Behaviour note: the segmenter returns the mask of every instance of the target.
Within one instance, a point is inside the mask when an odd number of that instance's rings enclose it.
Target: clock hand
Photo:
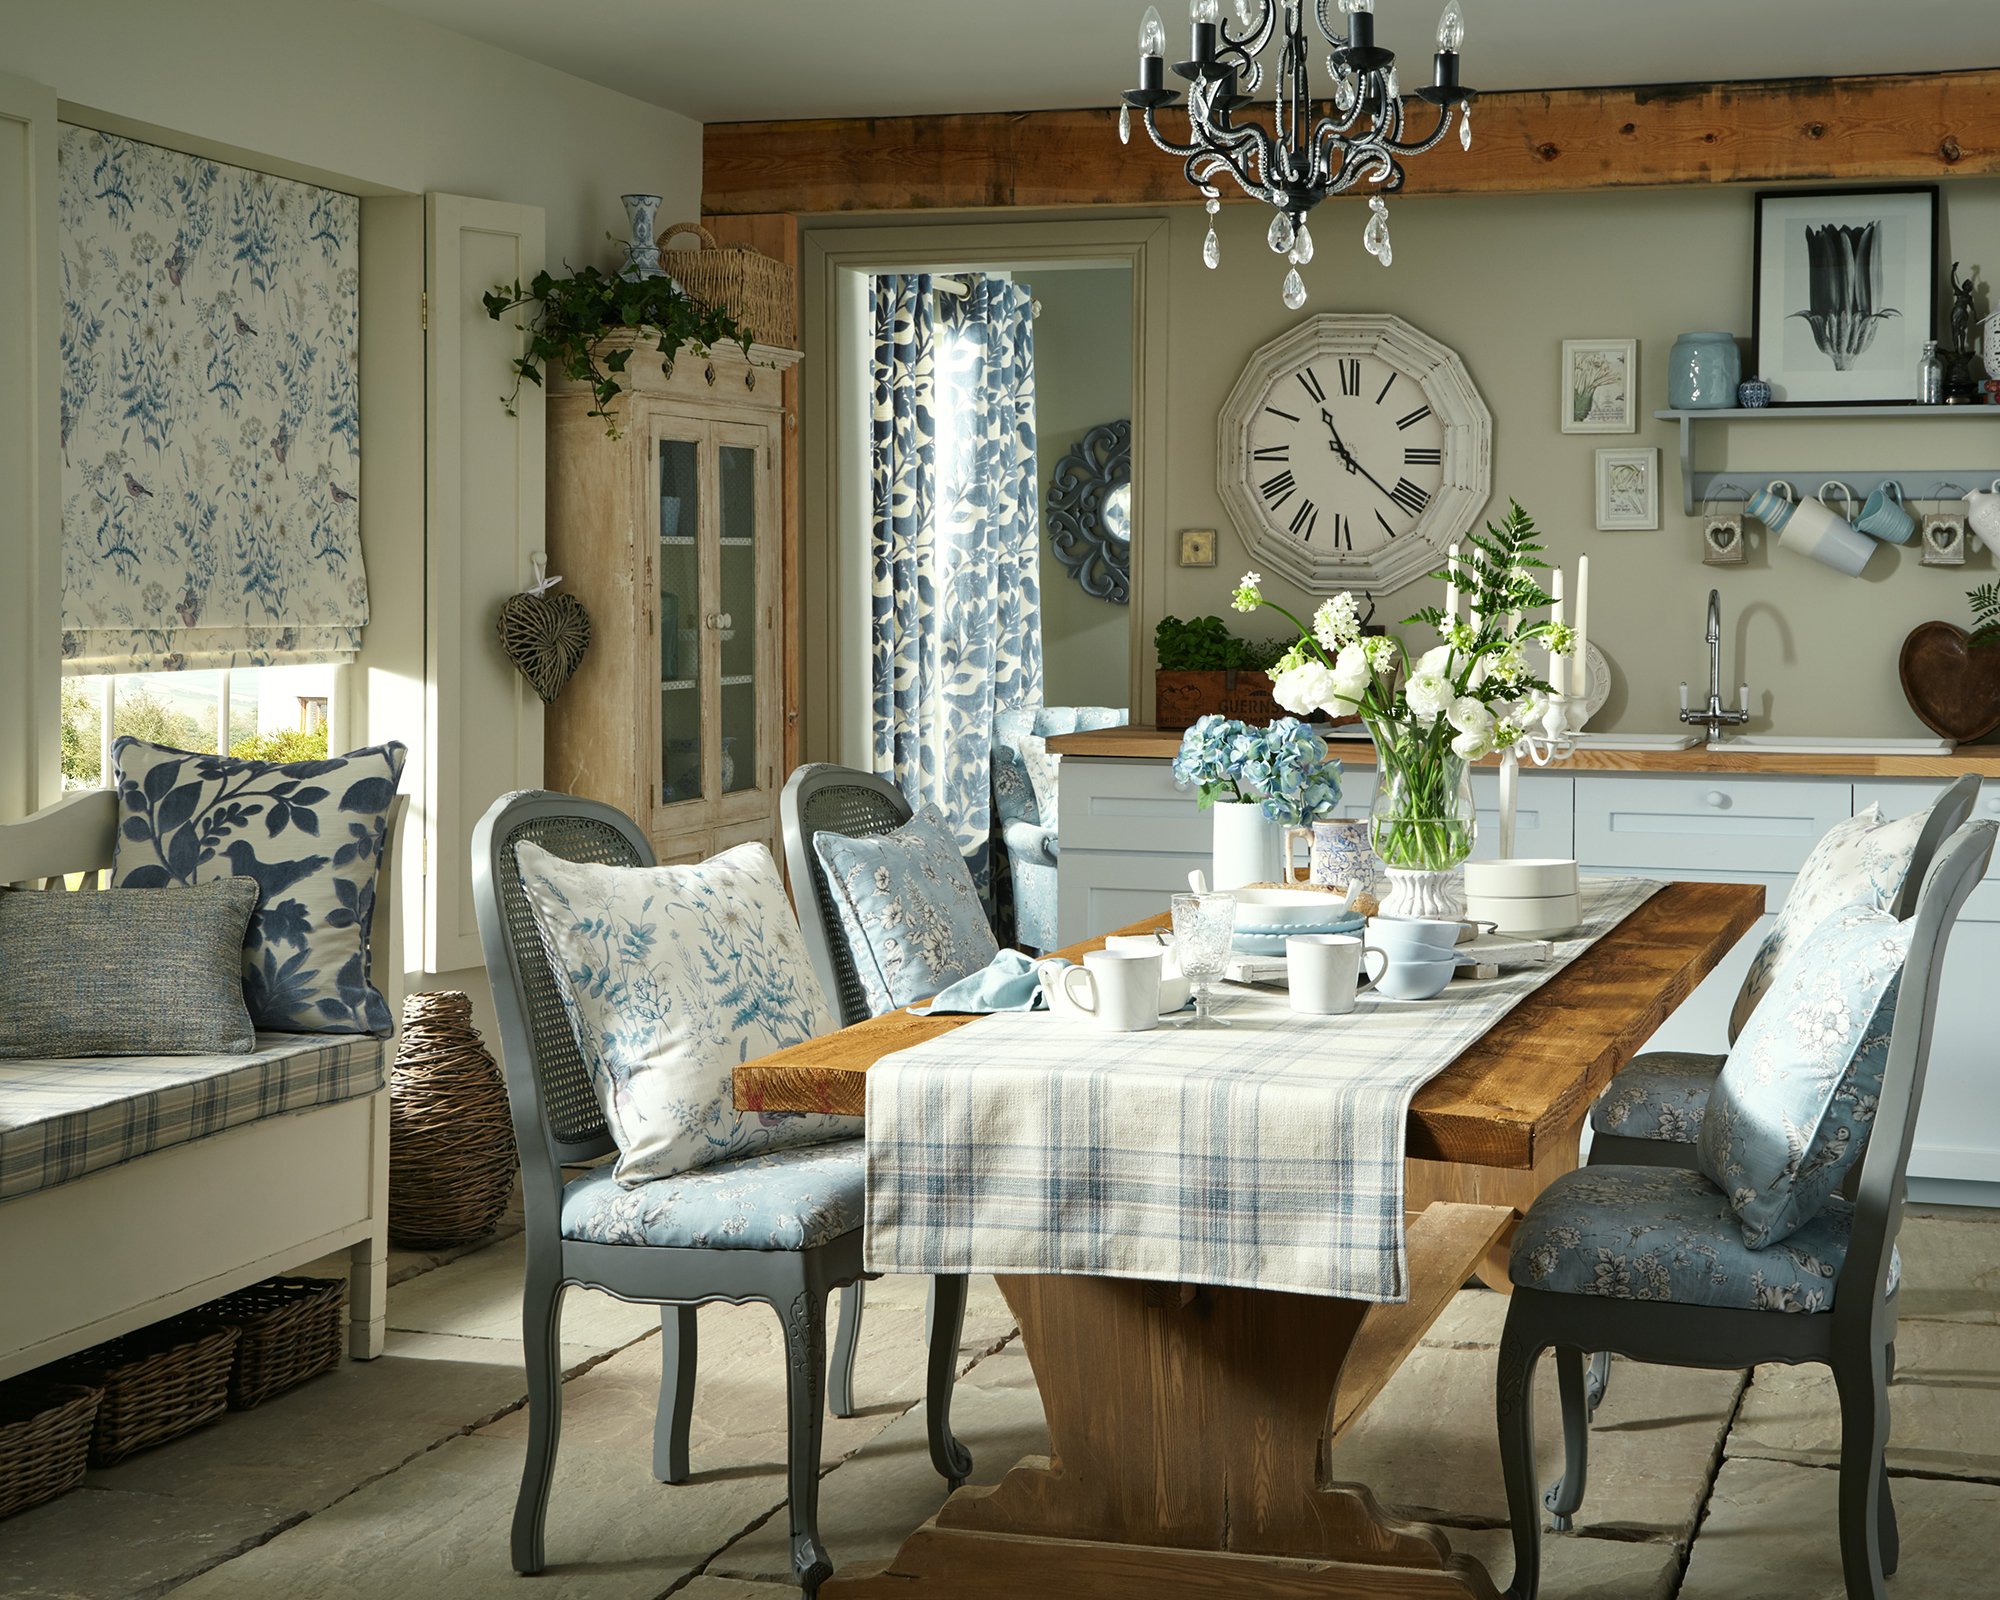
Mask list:
[[[1332,448],[1339,453],[1350,472],[1358,472],[1388,498],[1397,503],[1394,495],[1368,472],[1345,447],[1339,436],[1338,431],[1329,412],[1323,407],[1321,414],[1332,435]]]

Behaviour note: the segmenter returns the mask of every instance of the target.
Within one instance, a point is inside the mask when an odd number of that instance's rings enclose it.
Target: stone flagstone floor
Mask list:
[[[393,1258],[389,1352],[102,1472],[65,1498],[0,1523],[0,1595],[32,1600],[446,1600],[527,1592],[507,1567],[507,1532],[527,1431],[518,1329],[523,1243],[516,1217],[478,1250]],[[565,1302],[565,1417],[547,1540],[550,1566],[531,1591],[546,1600],[780,1600],[790,1589],[783,1490],[785,1380],[776,1320],[764,1307],[703,1308],[690,1484],[661,1486],[649,1474],[659,1358],[657,1313],[575,1290]],[[1590,1490],[1572,1534],[1544,1537],[1546,1600],[1837,1600],[1843,1593],[1835,1535],[1837,1407],[1824,1369],[1766,1368],[1745,1376],[1618,1365],[1593,1430]],[[1889,1592],[1935,1600],[1995,1594],[1990,1552],[2000,1537],[2000,1213],[1912,1207],[1902,1237],[1905,1273],[1889,1464],[1902,1528],[1903,1565]],[[1512,1569],[1492,1416],[1492,1366],[1506,1301],[1474,1288],[1463,1292],[1332,1458],[1332,1477],[1369,1483],[1390,1509],[1434,1521],[1503,1579]],[[923,1280],[886,1278],[870,1286],[855,1387],[861,1415],[826,1421],[821,1499],[823,1540],[837,1562],[886,1559],[944,1498],[923,1443]],[[960,1353],[953,1421],[985,1484],[1049,1445],[1032,1374],[998,1290],[976,1281]],[[1546,1483],[1560,1468],[1552,1370],[1537,1402]]]

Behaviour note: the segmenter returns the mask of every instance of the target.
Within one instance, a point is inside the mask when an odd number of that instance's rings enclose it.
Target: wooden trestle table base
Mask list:
[[[1498,1600],[1492,1578],[1474,1558],[1452,1552],[1443,1531],[1387,1515],[1364,1486],[1324,1482],[1323,1463],[1473,1270],[1491,1272],[1522,1209],[1576,1158],[1580,1126],[1594,1096],[1753,924],[1764,907],[1760,885],[1671,884],[1525,1001],[1415,1096],[1408,1123],[1410,1300],[1393,1305],[1257,1290],[1066,1275],[1000,1276],[1041,1391],[1055,1456],[1022,1460],[997,1486],[960,1488],[889,1562],[843,1567],[820,1590],[826,1600],[1143,1595],[1147,1600],[1435,1596]],[[734,1075],[738,1108],[865,1114],[864,1072],[875,1061],[976,1018],[917,1018],[898,1011],[740,1066]],[[1073,959],[1103,943],[1097,939],[1062,952]]]

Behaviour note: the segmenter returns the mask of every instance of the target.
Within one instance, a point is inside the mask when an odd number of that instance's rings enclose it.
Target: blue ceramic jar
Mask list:
[[[1668,406],[1677,410],[1734,408],[1737,404],[1737,388],[1742,379],[1740,350],[1731,334],[1718,331],[1683,333],[1675,341],[1668,360]]]
[[[1771,403],[1771,386],[1759,377],[1752,377],[1742,381],[1738,386],[1737,395],[1738,407],[1744,409],[1766,409]]]

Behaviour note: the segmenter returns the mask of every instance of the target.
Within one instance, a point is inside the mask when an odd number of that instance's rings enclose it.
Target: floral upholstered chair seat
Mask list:
[[[1650,1052],[1619,1072],[1591,1108],[1589,1122],[1594,1133],[1626,1138],[1659,1140],[1691,1145],[1697,1140],[1704,1110],[1727,1057],[1702,1053]]]
[[[1561,1176],[1540,1196],[1516,1232],[1510,1255],[1510,1277],[1517,1286],[1559,1293],[1743,1309],[1804,1313],[1828,1312],[1848,1247],[1855,1207],[1840,1197],[1829,1198],[1812,1221],[1765,1249],[1749,1249],[1738,1217],[1724,1191],[1699,1172],[1670,1168],[1603,1166],[1583,1168]],[[1895,1293],[1901,1262],[1892,1253],[1887,1292]]]
[[[995,713],[992,758],[995,812],[1012,879],[1017,942],[1032,949],[1045,952],[1057,946],[1056,884],[1059,853],[1056,785],[1061,757],[1045,747],[1050,736],[1128,724],[1129,713],[1125,708],[1029,706]]]
[[[631,1188],[619,1183],[607,1165],[567,1184],[562,1195],[561,1230],[563,1238],[591,1243],[697,1249],[803,1250],[812,1248],[862,1226],[866,1142],[850,1139],[726,1161]]]

